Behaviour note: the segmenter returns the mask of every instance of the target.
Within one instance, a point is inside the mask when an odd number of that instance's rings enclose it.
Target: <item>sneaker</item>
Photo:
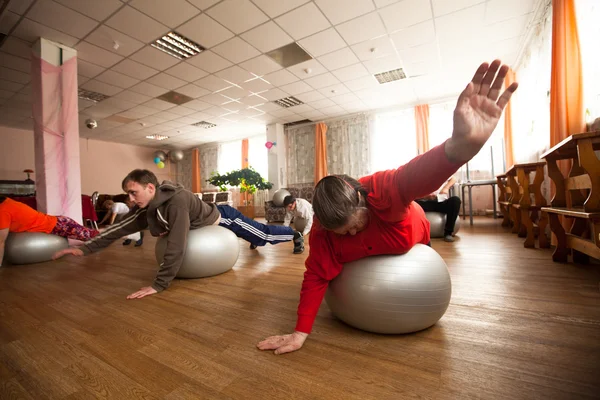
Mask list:
[[[257,245],[253,244],[250,244],[249,248],[252,250],[253,250],[257,249]]]
[[[302,233],[296,231],[294,234],[294,240],[293,238],[294,245],[294,249],[293,253],[296,254],[301,254],[304,250],[304,238],[302,234]]]
[[[142,246],[143,244],[143,240],[144,236],[143,232],[140,232],[140,239],[137,241],[136,242],[134,246],[137,247]]]
[[[122,245],[126,246],[130,244],[131,244],[132,240],[131,239],[127,239],[122,243]]]
[[[445,235],[444,237],[444,241],[447,242],[454,242],[455,240],[453,236],[451,235]]]
[[[300,254],[304,252],[304,247],[303,245],[301,246],[295,246],[293,252],[293,254]]]

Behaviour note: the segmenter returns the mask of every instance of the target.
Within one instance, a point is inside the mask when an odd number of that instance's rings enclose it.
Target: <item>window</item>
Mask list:
[[[598,22],[600,19],[600,2],[597,0],[575,0],[579,39],[581,48],[582,62],[582,68],[584,87],[584,106],[587,110],[586,115],[587,122],[593,122],[594,119],[600,117],[600,73],[600,53],[598,50],[598,38],[600,38],[600,25]]]
[[[235,140],[237,141],[223,142],[219,144],[218,159],[218,174],[225,174],[234,170],[241,169],[241,140]]]
[[[260,135],[248,138],[248,158],[249,166],[253,168],[266,180],[268,180],[268,151],[265,145],[266,141],[266,134],[262,134],[264,135]]]
[[[413,158],[417,156],[416,131],[416,127],[414,113],[414,108],[397,111],[387,112],[375,115],[374,130],[371,137],[371,160],[372,166],[371,170],[375,172],[390,169],[394,169],[405,164]]]
[[[456,103],[455,101],[431,105],[429,106],[429,145],[431,149],[439,145],[452,136],[453,124],[453,114]]]

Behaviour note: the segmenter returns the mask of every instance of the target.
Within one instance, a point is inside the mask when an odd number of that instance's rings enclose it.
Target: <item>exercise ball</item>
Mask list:
[[[305,218],[299,217],[294,217],[294,229],[297,231],[302,233],[304,230],[306,226],[307,221]]]
[[[335,316],[349,325],[370,332],[388,334],[399,334],[419,331],[434,325],[444,314],[449,304],[451,295],[451,280],[446,264],[439,254],[429,246],[418,244],[404,255],[381,255],[368,257],[345,264],[340,274],[330,282],[325,298],[330,309]]]
[[[427,219],[430,223],[430,238],[444,238],[444,229],[446,222],[447,215],[443,213],[437,212],[426,212],[425,214]],[[459,231],[461,222],[460,217],[461,216],[457,216],[453,233],[455,234]]]
[[[169,158],[172,162],[176,163],[180,161],[184,158],[184,154],[182,150],[171,150],[169,153]]]
[[[162,162],[166,161],[167,157],[167,155],[164,151],[160,150],[153,152],[153,159],[155,159],[157,158]]]
[[[225,272],[231,269],[237,261],[239,254],[239,244],[236,235],[231,231],[223,227],[212,225],[189,231],[187,238],[187,246],[182,264],[176,276],[179,278],[199,278],[217,275]],[[159,265],[163,262],[164,256],[168,241],[168,237],[164,236],[158,239],[155,249],[155,256]]]
[[[279,189],[274,193],[273,198],[273,203],[278,207],[282,207],[285,197],[289,196],[292,194],[290,192],[284,189]]]
[[[9,233],[5,243],[5,248],[4,259],[9,263],[14,265],[40,263],[52,260],[54,253],[69,247],[68,240],[62,237],[45,233],[37,232],[22,232],[20,233]]]

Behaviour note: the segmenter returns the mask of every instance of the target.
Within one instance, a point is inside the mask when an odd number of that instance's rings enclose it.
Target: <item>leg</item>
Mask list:
[[[265,225],[246,217],[237,210],[229,206],[223,206],[221,205],[217,207],[221,213],[221,220],[220,225],[234,232],[239,237],[247,241],[256,246],[263,246],[268,243],[275,244],[294,240],[295,232],[291,227],[278,226],[274,225]]]
[[[58,216],[56,225],[50,233],[54,235],[77,240],[83,241],[87,241],[99,234],[98,230],[93,230],[80,225],[75,221],[67,217],[63,216]]]
[[[456,220],[458,216],[461,204],[460,198],[456,196],[452,196],[447,200],[442,203],[445,209],[446,217],[445,231],[445,235],[452,235],[454,231],[455,227]]]
[[[532,220],[528,209],[523,207],[520,209],[521,213],[521,221],[526,230],[526,238],[524,242],[524,248],[535,248],[535,241],[534,228]]]
[[[542,248],[548,248],[550,247],[550,243],[548,241],[546,234],[546,227],[548,224],[548,214],[544,212],[540,212],[540,215],[538,221],[538,235],[539,247]]]
[[[472,199],[472,186],[470,186],[468,187],[469,197],[469,204],[470,220],[470,224],[472,227],[473,223],[473,218]]]
[[[557,239],[557,244],[554,252],[552,256],[554,262],[567,262],[568,252],[566,241],[566,234],[557,214],[549,213],[550,224],[552,232],[554,233]]]

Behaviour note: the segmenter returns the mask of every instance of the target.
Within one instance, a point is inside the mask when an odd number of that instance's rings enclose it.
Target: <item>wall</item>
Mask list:
[[[137,168],[148,169],[156,174],[159,181],[177,178],[176,168],[167,164],[163,170],[159,170],[153,162],[152,155],[155,149],[137,146],[99,141],[87,139],[80,139],[80,157],[82,184],[82,194],[92,194],[95,190],[101,193],[116,194],[121,192],[121,181],[130,171]],[[34,169],[34,145],[33,132],[29,131],[9,128],[0,126],[0,180],[23,180],[27,177],[22,171],[26,169]],[[168,173],[172,168],[172,175]],[[35,173],[31,178],[35,180]]]

